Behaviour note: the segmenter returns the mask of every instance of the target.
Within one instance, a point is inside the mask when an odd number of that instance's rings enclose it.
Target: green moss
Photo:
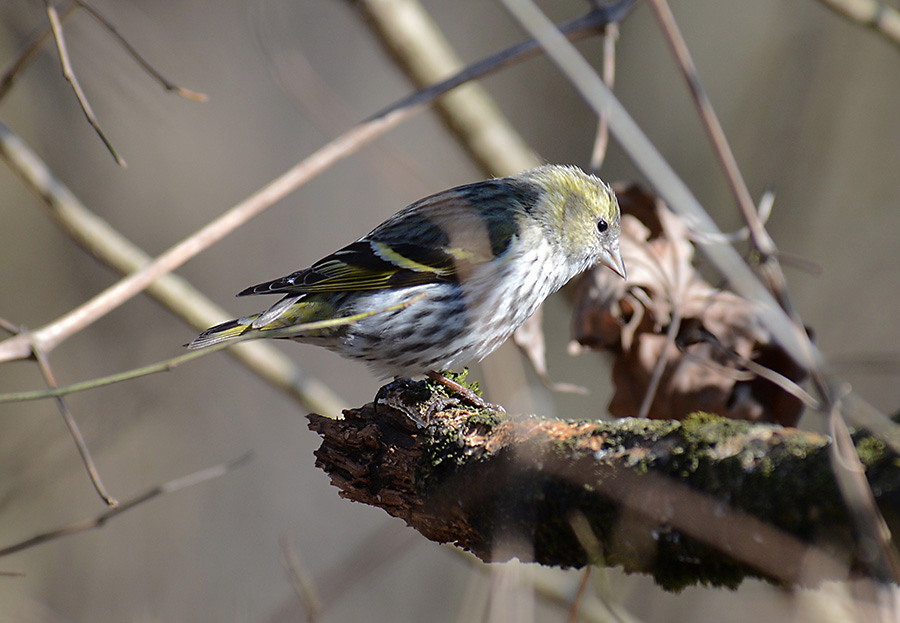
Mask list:
[[[466,382],[469,372],[468,368],[464,368],[459,372],[448,370],[441,371],[440,374],[446,378],[468,388],[478,395],[482,395],[478,382]],[[429,378],[426,378],[426,384],[431,389],[434,394],[444,397],[452,397],[452,392],[445,386]]]
[[[862,463],[867,466],[873,465],[880,462],[885,459],[887,451],[887,447],[885,443],[879,439],[873,436],[865,436],[856,440],[856,447],[857,453]]]

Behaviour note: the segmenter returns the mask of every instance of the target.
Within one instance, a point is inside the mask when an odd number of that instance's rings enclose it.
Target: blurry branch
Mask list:
[[[10,129],[0,122],[0,155],[25,184],[43,200],[49,214],[60,227],[80,245],[105,264],[122,273],[132,273],[149,264],[153,259],[82,204],[62,182],[55,178],[44,162]],[[237,346],[228,352],[263,379],[298,401],[308,409],[336,416],[346,405],[322,382],[305,374],[292,360],[270,344],[255,342]],[[149,294],[180,318],[199,330],[229,319],[231,315],[211,301],[182,278],[171,274],[163,274],[147,288]],[[176,364],[194,357],[177,358]]]
[[[297,596],[287,600],[265,619],[266,623],[286,623],[298,620],[298,597],[306,613],[308,621],[321,620],[327,612],[379,570],[413,550],[422,540],[416,532],[399,525],[391,519],[368,534],[361,536],[356,544],[350,547],[336,564],[317,579],[312,577],[295,545],[284,536],[281,540],[283,561]],[[572,605],[572,594],[547,574],[537,573],[534,578],[535,597],[546,604],[567,611]],[[478,584],[484,586],[488,582],[482,577],[490,568],[472,555],[457,548],[451,546],[446,551],[469,564]],[[589,623],[601,623],[609,621],[608,614],[593,604],[583,604],[579,620]],[[473,618],[457,619],[468,623]]]
[[[874,0],[819,0],[819,2],[841,15],[861,25],[871,28],[891,43],[900,46],[900,12],[895,8]]]
[[[895,584],[900,583],[900,558],[892,542],[891,533],[879,509],[873,492],[866,478],[866,469],[856,452],[851,435],[840,413],[839,402],[835,402],[829,415],[829,432],[832,439],[830,461],[842,499],[849,509],[858,533],[866,536],[861,542],[861,555],[867,559],[872,567],[876,567],[880,576],[891,578]]]
[[[102,482],[98,471],[75,419],[62,397],[56,397],[55,400],[61,415],[72,437],[92,484],[104,503],[111,507],[117,507],[119,502],[108,493]],[[34,355],[40,369],[50,389],[56,388],[57,384],[48,361],[41,352],[36,350]]]
[[[470,66],[447,80],[412,94],[364,121],[320,149],[198,231],[84,304],[53,322],[31,333],[18,336],[0,343],[0,362],[29,358],[34,343],[47,353],[68,338],[146,288],[162,275],[172,271],[337,162],[348,156],[419,111],[452,88],[531,57],[538,52],[537,43],[529,41],[512,47]],[[616,5],[594,10],[563,27],[569,37],[576,39],[598,32],[610,20],[619,20],[631,7],[635,0],[621,0]]]
[[[296,595],[307,614],[307,620],[312,623],[318,620],[323,608],[318,587],[309,568],[302,559],[296,546],[283,535],[279,540],[282,556],[282,563],[288,575]]]
[[[572,516],[583,515],[602,555],[602,564],[652,575],[663,588],[674,590],[696,583],[735,587],[748,576],[783,584],[814,585],[826,579],[873,577],[882,582],[891,578],[869,557],[868,532],[854,525],[851,511],[844,504],[830,464],[830,442],[826,437],[805,431],[697,415],[682,422],[627,419],[611,422],[580,422],[510,417],[455,408],[440,410],[446,403],[439,390],[421,382],[383,388],[376,403],[348,411],[340,422],[310,414],[310,427],[324,438],[316,454],[318,466],[327,472],[342,497],[376,506],[401,519],[430,540],[453,543],[486,561],[497,560],[496,542],[511,533],[532,537],[519,551],[504,549],[501,560],[513,556],[563,568],[599,562],[573,529]],[[893,518],[900,509],[900,467],[882,443],[869,435],[853,439],[880,508]],[[418,428],[412,420],[433,411],[428,427]]]
[[[60,18],[52,0],[44,0],[45,6],[56,43],[64,77],[70,83],[83,112],[89,123],[98,135],[118,164],[123,168],[128,167],[126,163],[119,155],[101,128],[91,107],[79,83],[69,58]]]
[[[450,131],[487,175],[496,176],[510,175],[535,167],[540,163],[530,148],[506,118],[483,86],[472,82],[440,99],[436,104],[440,116]],[[365,11],[367,22],[374,30],[393,57],[416,85],[421,88],[458,73],[465,66],[440,29],[433,21],[418,0],[353,0],[355,4]]]
[[[222,343],[200,351],[194,351],[157,363],[103,377],[93,379],[64,386],[51,385],[51,389],[24,391],[0,394],[0,404],[38,400],[58,397],[90,390],[162,372],[170,371],[181,364],[194,359],[205,356],[233,345],[229,343]]]
[[[311,577],[306,577],[301,580],[307,586],[294,588],[305,607],[309,620],[328,611],[332,607],[340,603],[343,597],[387,564],[395,561],[413,549],[420,540],[414,532],[398,526],[395,522],[389,521],[372,532],[361,537],[354,546],[350,546],[337,564],[316,581]],[[297,598],[290,598],[265,619],[266,623],[284,623],[297,621]],[[282,548],[289,574],[305,574],[298,552],[288,550],[283,539]],[[301,579],[292,577],[292,582]]]
[[[470,84],[442,98],[436,105],[447,127],[486,174],[496,176],[511,175],[540,164],[535,154],[510,123],[482,85]],[[370,24],[386,47],[413,82],[420,86],[428,85],[460,71],[463,63],[443,34],[427,13],[418,0],[352,0],[366,12]],[[561,31],[573,39],[603,33],[608,26],[625,18],[634,4],[633,0],[621,0],[608,7],[594,6],[587,15],[560,27]],[[533,41],[528,41],[469,68],[473,69],[488,63],[506,62],[532,55],[539,50]]]
[[[251,458],[252,454],[248,453],[230,462],[216,465],[188,475],[151,488],[136,496],[122,502],[118,506],[96,516],[41,533],[17,543],[0,548],[0,558],[60,538],[103,527],[107,522],[139,505],[165,494],[172,493],[221,476],[241,466]]]
[[[483,577],[489,574],[492,566],[485,564],[471,554],[453,546],[446,548],[461,559],[469,563],[471,567],[472,581],[460,600],[462,607],[456,620],[460,623],[468,623],[474,620],[482,620],[481,608],[476,608],[482,600],[473,588],[483,587],[484,605],[487,605],[488,593],[493,592],[488,579]],[[534,596],[540,602],[558,609],[563,612],[570,612],[573,602],[573,598],[569,585],[560,583],[553,569],[536,568],[532,577]],[[587,623],[607,623],[620,620],[614,613],[611,619],[609,604],[598,605],[590,602],[582,604],[578,614],[578,620]]]
[[[369,118],[378,118],[394,110],[432,101],[444,93],[469,81],[479,79],[540,54],[542,49],[539,43],[532,39],[510,47],[487,58],[469,65],[449,78],[414,93]],[[608,6],[593,5],[587,14],[560,26],[559,31],[569,40],[574,41],[601,33],[607,24],[621,22],[632,10],[638,0],[620,0]]]

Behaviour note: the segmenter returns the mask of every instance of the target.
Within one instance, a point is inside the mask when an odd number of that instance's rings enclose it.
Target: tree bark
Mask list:
[[[886,581],[890,577],[855,529],[854,516],[843,503],[832,471],[828,438],[811,432],[697,414],[683,421],[625,419],[616,421],[570,421],[501,414],[467,407],[427,382],[398,381],[382,388],[375,402],[346,412],[340,421],[310,414],[310,428],[324,437],[315,464],[327,472],[342,497],[382,508],[435,542],[456,544],[486,561],[517,559],[564,567],[603,564],[652,575],[661,587],[673,591],[695,583],[735,587],[746,577],[760,577],[776,583],[810,585],[825,580],[865,576]],[[859,434],[854,438],[879,507],[892,528],[897,516],[900,467],[881,441]]]

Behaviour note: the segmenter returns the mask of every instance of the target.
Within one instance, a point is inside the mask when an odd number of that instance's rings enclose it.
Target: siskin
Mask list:
[[[281,294],[283,298],[265,311],[217,325],[205,331],[188,345],[193,350],[240,337],[284,337],[325,347],[345,357],[362,360],[383,377],[407,377],[425,374],[442,382],[447,381],[437,371],[456,368],[485,357],[503,343],[550,295],[587,268],[601,262],[624,278],[625,268],[619,251],[620,211],[614,192],[603,181],[573,166],[547,165],[512,176],[456,187],[417,201],[392,216],[367,235],[298,272],[245,289],[237,295]],[[289,330],[293,325],[361,315],[344,325],[298,333]]]

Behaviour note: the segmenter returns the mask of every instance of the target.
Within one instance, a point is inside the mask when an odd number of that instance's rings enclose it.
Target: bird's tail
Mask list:
[[[205,348],[226,341],[235,339],[252,330],[252,324],[259,314],[249,317],[228,321],[210,328],[206,330],[186,346],[192,350]]]

